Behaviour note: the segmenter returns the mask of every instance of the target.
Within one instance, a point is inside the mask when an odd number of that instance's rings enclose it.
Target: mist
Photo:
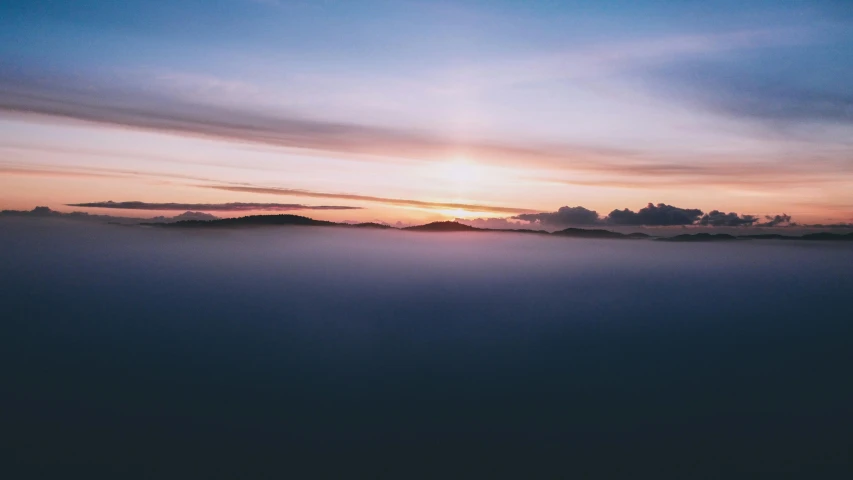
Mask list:
[[[853,385],[848,378],[853,340],[851,309],[853,250],[850,245],[798,242],[738,242],[706,244],[578,239],[507,233],[428,233],[305,227],[187,230],[8,217],[0,220],[0,359],[5,367],[0,416],[4,436],[16,440],[5,448],[32,475],[95,470],[145,478],[191,473],[254,478],[275,467],[307,469],[313,476],[346,474],[363,465],[386,465],[384,473],[407,478],[437,475],[542,475],[563,469],[567,474],[595,476],[661,472],[731,476],[731,472],[800,472],[820,476],[847,468],[853,429]]]

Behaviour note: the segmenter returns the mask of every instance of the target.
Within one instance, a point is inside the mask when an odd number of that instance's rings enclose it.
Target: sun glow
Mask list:
[[[457,184],[471,184],[476,183],[479,181],[481,174],[480,170],[477,165],[474,164],[463,159],[458,159],[446,164],[444,168],[443,174],[449,182]]]
[[[467,159],[460,157],[435,165],[429,175],[444,186],[458,192],[479,188],[485,182],[488,175],[484,167]]]

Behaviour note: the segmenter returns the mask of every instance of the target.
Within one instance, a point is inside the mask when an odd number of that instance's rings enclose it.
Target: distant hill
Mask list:
[[[373,222],[364,222],[366,223],[348,224],[341,224],[355,228],[364,228],[371,229],[369,228],[378,229],[391,229],[395,228],[389,225]]]
[[[209,221],[199,220],[188,220],[175,222],[167,224],[155,224],[158,226],[184,228],[228,228],[258,226],[285,226],[289,225],[300,226],[329,226],[365,229],[388,229],[395,228],[388,225],[372,222],[368,222],[355,224],[334,222],[318,220],[303,216],[288,214],[279,214],[277,215],[258,215],[235,218],[218,219]]]
[[[738,240],[738,237],[727,234],[696,233],[698,234],[684,234],[666,238],[659,238],[656,240],[675,242],[710,242],[729,241]]]
[[[481,231],[489,231],[491,230],[478,228],[451,221],[443,221],[439,222],[433,222],[428,224],[403,228],[402,230],[426,232],[458,232]]]
[[[233,227],[256,226],[290,225],[309,226],[336,226],[347,225],[333,222],[312,219],[304,216],[285,214],[277,215],[258,215],[205,221],[201,220],[188,220],[165,224],[144,224],[147,225],[155,225],[164,227],[179,228],[210,228]]]
[[[742,235],[737,238],[745,239],[768,240],[793,240],[816,241],[853,241],[853,233],[843,234],[824,232],[805,234],[801,236],[792,236],[775,234]]]
[[[171,217],[157,216],[147,221],[152,222],[160,222],[169,223],[192,220],[203,221],[217,220],[221,218],[208,213],[200,212],[186,211],[187,212]]]
[[[649,235],[642,233],[638,233],[624,234],[607,230],[599,229],[590,229],[569,228],[554,232],[551,235],[567,236],[577,238],[592,238],[615,239],[638,239],[649,238]]]
[[[385,230],[398,228],[382,223],[370,222],[352,224],[318,220],[303,216],[288,214],[258,215],[222,219],[203,212],[187,212],[171,217],[160,216],[147,219],[93,215],[83,212],[61,213],[46,207],[37,207],[30,211],[0,210],[0,217],[58,218],[130,225],[136,224],[169,228],[234,228],[260,226],[314,226]],[[402,230],[418,232],[490,232],[519,233],[579,238],[610,239],[650,239],[655,237],[639,232],[625,234],[603,229],[568,228],[551,233],[543,230],[521,229],[499,229],[479,228],[453,221],[440,221],[417,226],[402,228]],[[734,236],[729,234],[703,233],[683,234],[670,237],[654,238],[659,241],[680,242],[713,242],[739,240],[793,240],[812,241],[853,242],[853,233],[846,234],[825,232],[811,233],[800,236],[777,234],[755,234]]]
[[[188,211],[171,217],[159,216],[151,218],[123,217],[108,215],[91,214],[77,211],[68,213],[64,213],[53,210],[45,206],[37,206],[33,210],[29,211],[6,210],[0,211],[0,216],[17,217],[54,218],[130,225],[140,224],[144,223],[149,224],[171,223],[186,220],[216,220],[220,217],[206,213]]]
[[[522,229],[491,229],[474,227],[453,221],[440,221],[418,226],[406,227],[401,230],[420,232],[470,232],[474,231],[481,232],[514,233],[549,235],[550,233],[542,230]]]
[[[800,239],[800,237],[777,234],[754,234],[752,235],[739,235],[738,238],[744,239],[767,240],[795,240]]]
[[[853,241],[853,233],[843,234],[839,234],[824,232],[816,233],[806,234],[799,238],[803,240],[816,241]]]
[[[484,229],[487,231],[499,232],[518,233],[533,234],[546,235],[550,235],[551,233],[547,231],[543,230],[523,229],[499,229],[501,230],[493,229]]]

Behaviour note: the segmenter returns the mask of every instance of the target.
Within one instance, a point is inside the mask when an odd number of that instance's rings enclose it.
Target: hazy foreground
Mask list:
[[[447,234],[289,227],[228,231],[186,231],[22,219],[0,221],[0,352],[4,375],[0,419],[7,466],[23,473],[9,478],[81,472],[162,478],[188,472],[254,478],[265,472],[308,468],[313,473],[393,472],[398,479],[423,475],[510,474],[523,478],[549,473],[635,476],[642,472],[675,472],[682,478],[731,478],[747,472],[799,472],[812,479],[849,471],[853,446],[853,357],[853,245],[791,242],[692,244],[569,239],[517,234]]]

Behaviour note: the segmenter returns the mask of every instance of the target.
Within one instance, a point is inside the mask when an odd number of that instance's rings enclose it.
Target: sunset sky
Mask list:
[[[417,223],[458,218],[508,218],[580,206],[605,216],[615,209],[639,210],[650,203],[757,216],[788,214],[800,223],[853,223],[853,1],[491,1],[125,0],[8,0],[0,3],[0,209],[31,209],[39,204],[57,210],[133,216],[172,215],[184,211],[154,204],[135,209],[79,207],[68,204],[108,202],[207,204],[205,211],[224,217],[254,213],[295,213],[328,220]],[[281,205],[235,209],[210,205],[236,202]]]

